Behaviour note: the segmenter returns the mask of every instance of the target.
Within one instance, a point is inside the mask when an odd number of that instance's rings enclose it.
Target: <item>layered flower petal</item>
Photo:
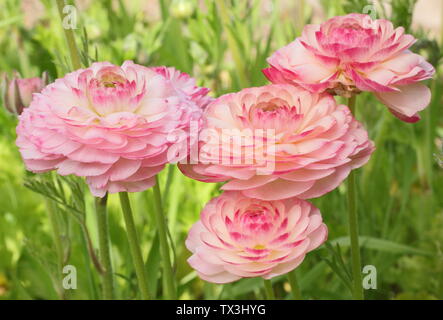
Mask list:
[[[191,228],[185,246],[192,252],[192,256],[187,260],[203,280],[215,283],[229,283],[245,277],[261,277],[268,279],[288,272],[296,268],[303,260],[306,254],[320,246],[327,239],[327,229],[318,210],[307,202],[296,198],[276,201],[266,201],[244,197],[240,192],[228,191],[210,201],[202,211],[200,220]]]
[[[374,147],[362,125],[354,119],[346,106],[337,104],[330,94],[314,94],[291,85],[281,84],[247,89],[220,97],[209,105],[205,110],[205,125],[202,131],[199,147],[198,160],[196,164],[178,164],[184,174],[194,179],[206,182],[227,182],[221,189],[242,192],[245,196],[267,200],[277,200],[294,197],[298,197],[304,199],[318,197],[336,188],[348,175],[350,171],[365,164],[373,151]]]

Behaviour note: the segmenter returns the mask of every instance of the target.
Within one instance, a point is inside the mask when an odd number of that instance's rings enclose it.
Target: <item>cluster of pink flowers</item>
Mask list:
[[[326,241],[327,230],[318,211],[303,200],[321,196],[334,189],[349,175],[350,171],[365,165],[375,148],[365,129],[353,116],[347,106],[337,104],[333,96],[340,95],[349,98],[363,91],[372,92],[399,119],[409,122],[419,121],[418,113],[430,103],[430,90],[419,82],[433,77],[434,69],[424,58],[407,50],[416,40],[410,35],[404,34],[404,28],[394,28],[391,22],[384,20],[372,20],[368,15],[352,14],[346,16],[333,18],[321,25],[306,25],[301,37],[273,54],[268,60],[270,67],[262,71],[273,84],[258,88],[251,88],[223,96],[208,105],[204,113],[205,124],[218,137],[228,130],[240,132],[247,130],[246,143],[240,139],[206,139],[201,144],[198,164],[180,164],[182,172],[192,178],[207,182],[228,182],[221,187],[226,192],[208,204],[203,211],[201,221],[195,224],[188,237],[187,246],[193,253],[189,261],[203,280],[219,283],[234,281],[242,277],[260,276],[266,279],[295,269],[307,253]],[[272,130],[272,135],[266,135],[256,129]],[[265,158],[256,156],[266,154]],[[232,152],[223,152],[227,148]]]
[[[180,170],[189,177],[203,182],[226,182],[221,189],[226,191],[208,203],[201,213],[201,218],[191,229],[186,244],[192,255],[189,262],[202,279],[216,283],[227,283],[246,277],[262,277],[266,279],[291,271],[302,262],[306,254],[319,246],[326,240],[327,230],[319,211],[305,200],[321,196],[339,186],[352,170],[365,165],[375,148],[362,124],[355,119],[347,106],[338,104],[333,95],[350,97],[364,91],[372,92],[401,120],[415,123],[419,118],[418,113],[430,103],[430,90],[419,82],[432,77],[435,69],[420,56],[407,50],[416,40],[385,20],[372,20],[366,15],[352,14],[342,17],[336,17],[321,25],[307,25],[300,38],[274,53],[268,60],[270,67],[263,71],[272,84],[261,87],[249,88],[214,99],[207,95],[208,89],[197,86],[194,79],[172,68],[160,67],[148,68],[126,61],[121,67],[106,63],[95,63],[91,67],[73,72],[56,81],[34,95],[32,102],[21,115],[17,131],[17,144],[28,169],[34,172],[56,171],[62,175],[73,174],[85,178],[93,195],[101,197],[108,193],[142,191],[154,185],[156,176],[170,160],[171,146],[185,142],[189,148],[178,158]],[[196,142],[197,158],[191,155],[195,139],[190,132],[191,123],[197,123],[202,134]],[[171,138],[171,132],[186,132]]]

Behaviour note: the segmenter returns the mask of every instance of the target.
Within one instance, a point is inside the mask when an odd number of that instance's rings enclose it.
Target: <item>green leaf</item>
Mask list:
[[[47,271],[47,268],[45,268],[35,259],[24,250],[17,264],[17,277],[23,289],[34,299],[57,299],[57,294],[54,288],[53,283],[50,276]]]
[[[368,249],[372,249],[381,251],[394,253],[399,254],[414,254],[428,256],[432,256],[432,253],[409,246],[402,244],[397,243],[389,240],[380,239],[372,237],[364,236],[359,237],[360,246]],[[338,244],[342,247],[348,247],[350,244],[348,237],[341,237],[330,241],[332,245]]]

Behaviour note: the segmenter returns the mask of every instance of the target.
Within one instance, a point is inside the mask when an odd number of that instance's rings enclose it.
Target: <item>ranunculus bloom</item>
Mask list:
[[[59,174],[64,175],[72,174],[86,178],[92,193],[96,196],[104,196],[105,192],[114,193],[123,191],[134,192],[141,191],[150,187],[155,183],[155,175],[160,172],[168,161],[167,151],[171,144],[181,142],[172,140],[169,135],[177,129],[187,133],[191,121],[200,121],[202,112],[198,104],[207,90],[194,88],[197,93],[191,96],[183,86],[194,83],[189,77],[181,75],[169,68],[175,77],[167,77],[163,69],[143,67],[127,61],[121,67],[106,63],[95,63],[89,68],[76,71],[48,86],[40,94],[36,94],[30,106],[22,113],[17,130],[17,144],[28,169],[34,172],[43,172],[56,169]],[[181,136],[181,140],[190,138]]]
[[[23,111],[25,107],[26,108],[31,104],[33,93],[38,93],[47,85],[48,81],[48,75],[45,71],[41,77],[27,78],[23,78],[16,72],[10,80],[5,74],[2,83],[2,97],[5,108],[10,112],[16,115],[20,115]]]
[[[226,192],[220,196],[210,201],[202,211],[200,220],[191,228],[185,245],[193,254],[188,261],[203,280],[215,283],[228,283],[244,277],[261,277],[268,279],[288,272],[296,268],[303,260],[306,254],[321,245],[327,239],[327,227],[323,222],[319,210],[306,201],[295,198],[276,201],[264,201],[256,199],[246,198],[237,192]]]
[[[374,92],[378,99],[389,108],[391,112],[401,120],[409,122],[417,122],[420,118],[417,113],[422,110],[430,103],[431,95],[429,88],[417,82],[431,78],[435,71],[432,65],[425,61],[423,57],[408,50],[416,41],[412,35],[405,34],[402,27],[394,29],[392,23],[386,20],[372,20],[368,15],[358,14],[351,14],[344,16],[335,17],[320,25],[307,25],[304,30],[302,36],[283,48],[275,52],[268,60],[271,67],[263,70],[268,79],[275,83],[288,83],[297,85],[313,92],[321,92],[326,90],[332,93],[348,97],[361,91],[367,91]]]
[[[291,85],[270,85],[262,87],[244,89],[237,93],[224,95],[213,102],[205,109],[205,125],[202,131],[198,164],[178,164],[184,174],[194,179],[206,182],[217,182],[228,181],[221,189],[226,190],[240,190],[247,197],[269,200],[275,200],[296,197],[303,199],[318,197],[334,189],[347,177],[351,170],[359,167],[366,163],[374,149],[367,133],[360,123],[355,120],[347,107],[343,105],[338,105],[333,97],[327,93],[314,94]],[[250,133],[243,139],[239,139],[241,133]],[[205,134],[210,137],[204,139]]]

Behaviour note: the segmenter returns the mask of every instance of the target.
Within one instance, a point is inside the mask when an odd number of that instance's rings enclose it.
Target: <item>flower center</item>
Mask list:
[[[270,230],[272,226],[272,219],[268,212],[267,212],[262,209],[252,209],[252,211],[246,211],[243,215],[241,221],[242,229],[251,234],[257,233],[266,232]]]
[[[98,80],[100,85],[107,88],[115,88],[118,84],[123,85],[126,81],[126,79],[122,76],[116,73],[112,72],[107,72],[100,76]]]
[[[257,108],[266,112],[273,111],[274,111],[278,110],[281,106],[275,103],[271,102],[261,102],[257,104],[256,107]]]
[[[290,106],[278,99],[275,99],[270,101],[260,102],[250,108],[249,113],[247,116],[248,121],[251,126],[256,129],[266,129],[264,130],[272,129],[277,133],[285,131],[288,132],[292,132],[296,131],[300,123],[300,121],[303,117],[296,106]]]
[[[266,249],[266,246],[261,244],[258,244],[254,246],[253,249],[258,250],[262,250]]]
[[[362,28],[359,24],[355,23],[351,24],[347,23],[349,24],[344,24],[343,27],[345,29],[358,30],[362,30]]]
[[[138,88],[136,82],[127,78],[125,74],[121,69],[113,67],[105,67],[100,70],[92,77],[88,79],[83,89],[84,97],[86,98],[85,105],[97,115],[104,118],[114,114],[118,114],[124,112],[131,113],[135,113],[145,92],[144,88]],[[121,118],[123,122],[113,121],[113,125],[121,126],[129,120]]]

